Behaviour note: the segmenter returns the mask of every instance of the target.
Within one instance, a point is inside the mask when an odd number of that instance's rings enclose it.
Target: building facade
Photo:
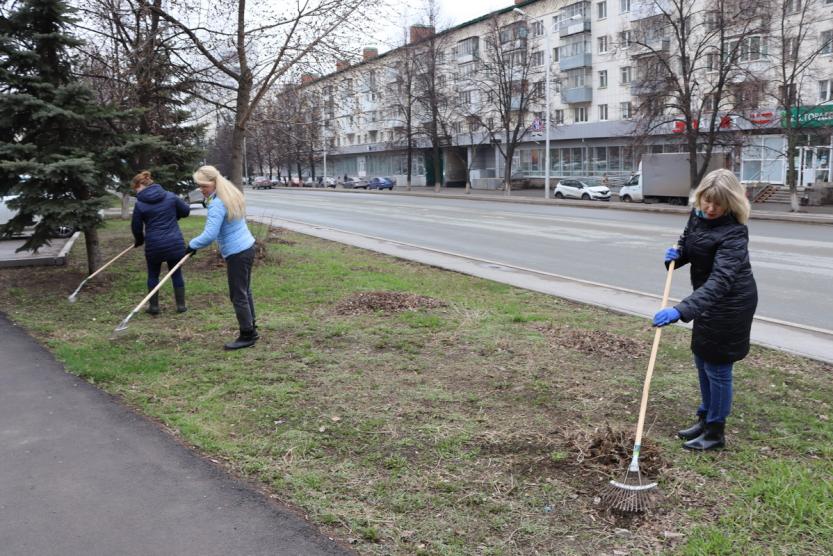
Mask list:
[[[512,174],[540,183],[545,173],[545,133],[550,137],[550,174],[553,179],[569,176],[616,182],[636,172],[642,152],[685,152],[684,123],[670,100],[669,83],[681,76],[680,39],[658,13],[661,0],[527,0],[439,33],[426,26],[412,26],[408,44],[378,56],[374,49],[365,49],[363,62],[351,66],[341,62],[334,73],[307,82],[301,90],[319,106],[322,155],[316,173],[332,176],[395,176],[402,186],[410,157],[412,184],[462,185],[468,177],[473,188],[496,188],[503,184],[509,136],[500,132],[500,118],[519,118],[522,129],[512,156]],[[746,183],[784,184],[788,167],[786,126],[796,128],[798,185],[833,181],[831,129],[833,125],[833,0],[738,0],[732,21],[716,20],[708,0],[671,0],[684,8],[698,52],[691,60],[690,83],[701,88],[687,101],[700,107],[693,124],[703,129],[710,119],[719,136],[716,148],[730,152],[734,172]],[[645,105],[661,98],[665,103],[646,124]],[[784,91],[791,95],[793,119],[785,123]],[[800,74],[785,82],[782,71],[786,66],[800,68]],[[672,67],[657,71],[659,57]],[[547,63],[551,77],[548,84],[544,78]],[[512,74],[503,86],[498,81]]]

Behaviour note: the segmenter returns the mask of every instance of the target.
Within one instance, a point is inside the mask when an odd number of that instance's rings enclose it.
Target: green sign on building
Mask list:
[[[833,105],[829,106],[801,107],[792,109],[791,127],[801,128],[833,126]],[[782,127],[786,127],[786,113],[782,111]]]

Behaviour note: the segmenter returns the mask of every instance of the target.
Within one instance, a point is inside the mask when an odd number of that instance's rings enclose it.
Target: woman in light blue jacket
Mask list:
[[[208,213],[204,231],[188,243],[187,252],[192,255],[199,249],[206,247],[216,240],[222,256],[226,262],[230,298],[235,311],[239,326],[239,335],[237,339],[224,345],[225,350],[234,350],[253,346],[259,337],[256,325],[254,304],[251,289],[251,273],[255,255],[255,240],[248,228],[245,218],[245,202],[243,193],[224,177],[212,166],[202,166],[193,174],[193,178],[207,200]]]

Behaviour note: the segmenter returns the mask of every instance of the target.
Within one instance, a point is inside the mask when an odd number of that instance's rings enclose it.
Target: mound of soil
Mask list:
[[[375,292],[361,292],[350,296],[337,303],[335,310],[338,315],[354,315],[379,311],[389,313],[444,307],[448,304],[433,298],[412,294],[397,292],[373,291]]]
[[[632,359],[647,358],[650,348],[650,343],[627,336],[600,330],[594,330],[578,329],[567,326],[558,326],[549,325],[535,327],[551,340],[554,344],[566,347],[590,355],[596,355],[620,359]]]

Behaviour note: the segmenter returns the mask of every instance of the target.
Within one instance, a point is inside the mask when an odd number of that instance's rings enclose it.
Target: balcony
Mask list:
[[[592,101],[592,86],[582,86],[567,89],[563,89],[561,94],[562,102],[569,104],[588,103]]]
[[[559,67],[561,71],[565,71],[585,67],[590,67],[592,62],[592,53],[583,53],[577,55],[559,58]]]
[[[559,36],[562,38],[576,34],[591,31],[591,22],[590,18],[578,17],[575,16],[559,23]]]

